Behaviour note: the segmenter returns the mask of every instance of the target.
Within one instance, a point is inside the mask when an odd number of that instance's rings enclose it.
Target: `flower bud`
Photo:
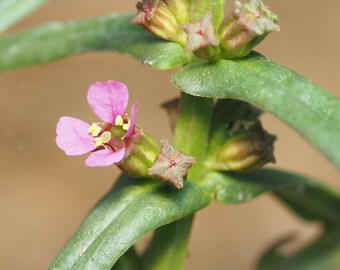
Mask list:
[[[169,8],[173,13],[176,18],[177,22],[181,25],[181,24],[186,23],[190,21],[189,6],[189,1],[187,0],[165,0],[163,1],[167,4]]]
[[[234,123],[228,130],[230,136],[220,148],[216,152],[213,159],[210,159],[207,163],[209,168],[220,170],[228,170],[239,171],[258,168],[261,167],[267,163],[271,162],[275,163],[275,159],[273,153],[273,144],[276,139],[276,137],[266,132],[262,127],[260,121],[249,121],[241,120]]]
[[[159,152],[159,147],[152,137],[150,136],[141,129],[137,127],[134,135],[123,140],[125,144],[126,150],[125,155],[123,160],[116,164],[124,173],[130,176],[135,178],[139,178],[148,177],[148,170],[153,164]]]
[[[140,25],[146,30],[155,35],[167,40],[173,41],[185,45],[186,43],[186,36],[181,26],[181,21],[186,19],[186,15],[183,15],[177,18],[175,17],[182,14],[183,5],[183,1],[169,0],[143,0],[142,2],[138,2],[136,6],[139,13],[131,20],[131,23]],[[178,5],[176,4],[178,1]]]
[[[191,23],[183,24],[183,28],[187,36],[187,42],[186,49],[191,52],[192,52],[199,58],[209,60],[218,60],[220,52],[218,45],[218,40],[215,34],[214,28],[212,22],[212,15],[209,11],[201,20]]]
[[[277,25],[278,19],[277,15],[273,13],[265,6],[261,0],[250,0],[249,4],[243,4],[239,1],[235,1],[235,6],[233,11],[223,21],[219,29],[221,53],[222,58],[230,59],[243,57],[249,54],[255,46],[261,42],[268,34],[275,31],[279,31],[279,26]]]

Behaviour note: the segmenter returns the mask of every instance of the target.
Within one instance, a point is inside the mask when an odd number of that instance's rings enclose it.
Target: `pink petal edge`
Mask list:
[[[90,167],[103,166],[109,166],[111,165],[119,162],[124,158],[125,154],[125,148],[123,148],[115,152],[110,150],[105,149],[103,150],[99,150],[90,154],[90,155],[86,160],[86,165]]]
[[[128,90],[125,84],[111,80],[106,82],[96,82],[91,85],[88,91],[87,99],[90,106],[96,115],[102,120],[113,124],[117,115],[123,115],[125,111],[128,101]]]
[[[91,151],[96,148],[92,142],[92,136],[88,132],[90,125],[83,121],[79,119],[66,116],[62,116],[59,120],[56,127],[56,132],[57,134],[56,139],[56,143],[58,147],[65,151],[66,154],[72,156],[77,155],[81,155]]]
[[[135,130],[135,121],[137,109],[137,103],[138,105],[137,100],[131,108],[130,123],[130,124],[129,128],[122,138],[124,139],[125,138],[130,137],[134,134]]]

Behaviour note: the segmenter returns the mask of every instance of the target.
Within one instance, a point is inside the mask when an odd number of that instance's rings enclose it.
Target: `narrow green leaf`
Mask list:
[[[340,196],[328,189],[323,186],[313,185],[309,185],[305,187],[295,188],[291,187],[286,189],[278,190],[273,193],[286,204],[295,212],[301,217],[308,220],[323,220],[328,225],[340,225]]]
[[[5,30],[28,15],[40,6],[47,2],[49,0],[0,0],[0,32],[4,31]]]
[[[166,186],[146,180],[130,180],[124,175],[117,184],[97,205],[57,257],[52,262],[48,269],[79,269],[83,270],[87,269],[96,270],[110,269],[121,255],[125,253],[128,249],[146,233],[156,228],[187,216],[210,203],[210,197],[206,190],[199,187],[191,182],[187,182],[185,188],[181,190],[174,190]]]
[[[269,169],[262,169],[260,170],[256,170],[252,172],[235,173],[219,172],[209,172],[205,177],[204,185],[214,190],[215,190],[215,198],[218,202],[230,204],[246,202],[266,192],[271,192],[277,189],[292,186],[298,187],[305,184],[304,178],[299,177],[295,178],[291,174]],[[289,177],[282,177],[281,173]]]
[[[143,261],[145,262],[145,268],[148,270],[178,270],[183,269],[183,264],[186,258],[188,253],[187,248],[189,240],[190,233],[194,216],[192,215],[185,218],[174,222],[165,226],[161,227],[156,230],[150,243],[143,257]]]
[[[133,200],[138,197],[143,196],[144,193],[153,188],[152,183],[148,183],[144,181],[139,181],[135,183],[125,175],[122,175],[117,183],[110,192],[101,199],[94,208],[81,225],[73,236],[53,261],[48,269],[70,269],[73,264],[77,261],[91,244],[114,219],[133,203]]]
[[[131,56],[139,60],[144,64],[149,65],[157,69],[168,69],[178,67],[184,65],[187,61],[187,56],[185,50],[179,44],[165,41],[155,37],[145,31],[138,26],[130,24],[131,15],[127,14],[111,14],[80,21],[74,21],[62,23],[51,23],[31,30],[27,30],[17,33],[4,36],[0,38],[0,70],[7,70],[27,66],[46,63],[76,54],[92,51],[114,51]]]
[[[131,247],[130,249],[121,256],[112,268],[111,270],[142,270],[144,269],[143,262],[140,257],[135,250],[134,247]]]
[[[340,101],[330,93],[316,84],[293,71],[274,62],[262,55],[256,52],[254,52],[245,58],[237,59],[235,61],[244,67],[265,78],[285,88],[291,96],[301,102],[301,106],[306,106],[319,117],[320,121],[325,121],[332,122],[332,124],[340,127]]]
[[[186,93],[197,96],[214,98],[230,98],[239,99],[254,104],[275,115],[292,127],[313,145],[322,152],[336,165],[340,168],[340,145],[339,141],[340,127],[340,103],[337,98],[313,83],[292,71],[267,60],[258,54],[254,54],[246,59],[239,62],[224,60],[217,62],[194,63],[186,66],[173,75],[173,80],[174,84]]]
[[[313,179],[300,175],[272,169],[262,169],[250,172],[238,173],[225,173],[213,172],[206,175],[204,185],[213,190],[217,201],[228,204],[246,202],[265,192],[272,192],[284,202],[290,206],[290,208],[303,218],[310,220],[321,220],[330,225],[340,225],[340,195]]]
[[[319,239],[310,245],[292,255],[284,256],[278,250],[282,243],[276,244],[267,251],[261,259],[257,267],[260,270],[287,270],[285,269],[296,270],[304,269],[313,270],[332,270],[339,269],[340,265],[340,231],[339,229],[332,231],[328,231]]]

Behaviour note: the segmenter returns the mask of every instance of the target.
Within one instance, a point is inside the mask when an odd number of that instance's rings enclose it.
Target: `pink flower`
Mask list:
[[[86,159],[86,165],[91,167],[98,166],[109,166],[115,163],[122,161],[125,155],[125,144],[124,139],[132,136],[135,132],[135,117],[137,109],[137,102],[132,106],[130,118],[125,111],[128,101],[128,90],[125,84],[114,81],[96,82],[89,87],[87,98],[90,106],[94,112],[103,122],[90,125],[78,119],[66,116],[61,117],[56,128],[57,135],[56,140],[58,147],[65,151],[66,154],[71,156],[80,155],[91,152],[90,156]]]

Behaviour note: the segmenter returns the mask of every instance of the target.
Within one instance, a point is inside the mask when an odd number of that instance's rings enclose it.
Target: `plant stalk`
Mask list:
[[[202,174],[204,173],[204,168],[203,164],[207,151],[211,120],[213,113],[214,103],[213,99],[197,97],[182,93],[180,104],[180,115],[176,124],[174,146],[185,154],[196,157],[196,162],[189,172],[187,177],[192,181],[199,182]],[[153,238],[145,253],[145,269],[150,270],[178,270],[183,269],[183,265],[187,254],[187,248],[189,240],[192,223],[195,215],[192,215],[160,228],[155,231]]]

